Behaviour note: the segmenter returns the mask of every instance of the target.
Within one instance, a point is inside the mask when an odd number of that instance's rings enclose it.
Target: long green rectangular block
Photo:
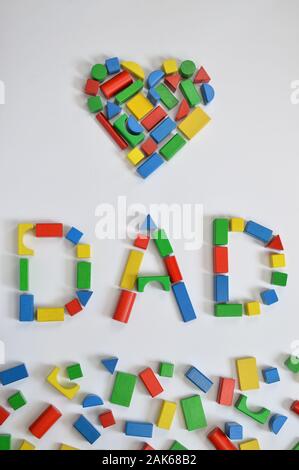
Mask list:
[[[113,388],[110,399],[111,403],[120,405],[121,406],[129,407],[130,405],[133,394],[137,380],[137,376],[129,373],[117,372]]]
[[[153,233],[153,238],[160,255],[163,257],[165,257],[173,253],[173,250],[171,245],[167,237],[166,233],[163,229],[159,229]]]
[[[138,79],[126,88],[120,92],[115,96],[115,100],[117,104],[122,104],[139,92],[139,91],[143,89],[144,84],[142,80]]]
[[[202,98],[197,89],[190,78],[185,80],[181,81],[180,86],[181,91],[191,107],[193,107],[200,103],[202,100]]]
[[[169,449],[169,450],[173,450],[177,451],[182,450],[188,450],[187,448],[178,441],[174,441],[170,448]]]
[[[11,450],[11,435],[7,434],[0,434],[0,451]]]
[[[174,108],[178,103],[178,100],[171,92],[167,87],[167,86],[162,83],[159,84],[159,85],[155,87],[155,89],[158,94],[159,95],[162,102],[169,110]]]
[[[159,151],[162,156],[168,161],[169,160],[186,144],[186,140],[179,134],[175,134],[168,142],[161,147]]]
[[[213,241],[214,245],[227,245],[228,243],[229,219],[219,218],[218,219],[214,219],[213,224]]]
[[[79,261],[81,262],[77,262],[77,288],[80,289],[90,289],[91,287],[91,263],[86,261]]]
[[[207,425],[205,414],[202,404],[201,398],[198,394],[190,397],[184,398],[180,400],[181,405],[185,421],[186,427],[188,431],[192,431],[198,429],[205,428]]]
[[[240,304],[226,303],[228,304],[215,304],[214,313],[216,317],[237,317],[242,316],[243,312],[243,306],[244,305]]]
[[[28,291],[29,289],[29,260],[26,258],[20,258],[19,269],[19,287],[20,291]]]
[[[130,133],[127,128],[126,123],[128,119],[127,114],[123,114],[114,122],[113,126],[121,135],[128,143],[132,148],[136,147],[137,145],[141,143],[144,139],[145,138],[144,133],[142,133],[135,135]]]

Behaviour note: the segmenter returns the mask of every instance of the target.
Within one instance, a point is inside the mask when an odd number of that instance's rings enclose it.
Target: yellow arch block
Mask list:
[[[134,62],[130,61],[123,61],[122,63],[121,61],[121,66],[126,70],[130,72],[138,78],[144,81],[145,75],[144,71],[140,65]]]
[[[20,450],[34,450],[36,449],[35,445],[34,445],[29,442],[25,440],[24,439],[19,449]]]
[[[34,250],[30,249],[31,248],[26,247],[23,241],[24,236],[28,231],[33,229],[34,228],[34,224],[30,223],[21,223],[23,224],[18,224],[18,255],[29,255],[33,256],[34,254]]]
[[[159,417],[157,421],[157,427],[168,430],[171,428],[174,417],[176,412],[177,404],[174,402],[172,402],[164,400],[162,404],[162,405]]]
[[[65,444],[61,444],[59,451],[60,450],[64,450],[68,451],[73,450],[80,450],[76,448]]]
[[[62,394],[66,397],[71,400],[76,396],[80,389],[80,385],[78,384],[73,384],[69,387],[65,387],[60,384],[58,380],[58,375],[60,371],[60,367],[55,367],[52,371],[47,378],[47,381]]]

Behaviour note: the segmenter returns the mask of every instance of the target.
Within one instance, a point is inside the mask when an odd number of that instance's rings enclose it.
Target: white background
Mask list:
[[[6,104],[0,107],[1,283],[1,320],[0,338],[5,341],[7,365],[26,362],[31,379],[0,389],[0,403],[6,406],[6,398],[15,390],[21,389],[30,403],[12,415],[0,432],[12,432],[14,449],[24,437],[42,449],[55,449],[63,442],[84,449],[139,449],[143,441],[123,435],[124,419],[156,422],[160,399],[151,400],[142,385],[138,383],[130,409],[113,406],[118,425],[105,431],[92,448],[71,426],[82,409],[79,403],[86,392],[99,393],[107,402],[114,379],[100,366],[100,359],[107,355],[118,355],[120,370],[136,373],[148,365],[156,370],[160,360],[173,361],[176,367],[175,378],[162,380],[166,392],[160,397],[175,400],[198,391],[183,378],[186,367],[192,363],[214,380],[216,384],[203,399],[209,428],[191,433],[185,430],[180,409],[170,432],[156,429],[151,444],[158,449],[167,449],[175,438],[191,449],[211,448],[205,434],[216,425],[222,427],[228,419],[244,424],[244,438],[258,438],[262,448],[289,449],[298,441],[298,417],[289,411],[290,402],[298,398],[298,378],[283,367],[283,362],[294,340],[298,340],[298,129],[299,107],[290,103],[291,82],[299,78],[299,6],[297,0],[269,1],[133,0],[107,2],[97,0],[0,0],[0,79],[6,84]],[[85,108],[82,87],[92,65],[114,55],[141,63],[147,73],[168,57],[191,58],[208,69],[217,97],[210,107],[211,123],[170,162],[145,181],[137,177],[125,161],[125,157],[105,135]],[[184,240],[172,241],[199,319],[189,324],[182,323],[172,296],[151,285],[140,295],[128,326],[110,320],[118,294],[117,286],[130,244],[122,240],[99,241],[95,235],[95,209],[101,202],[116,205],[119,195],[127,196],[127,203],[196,203],[204,206],[204,244],[201,250],[185,251]],[[93,298],[83,313],[60,324],[22,324],[17,321],[17,286],[16,225],[24,221],[58,221],[81,228],[93,246]],[[211,221],[218,215],[253,219],[280,233],[286,249],[289,283],[285,290],[279,288],[280,302],[271,307],[264,307],[259,318],[217,319],[212,313]],[[260,370],[264,366],[279,366],[281,382],[270,386],[261,381],[260,390],[249,392],[249,404],[268,407],[271,411],[289,415],[289,419],[278,436],[233,409],[219,406],[215,402],[219,376],[235,376],[235,358],[256,356]],[[31,240],[37,255],[31,263],[31,286],[38,304],[60,305],[72,296],[74,281],[74,260],[72,251],[64,242]],[[240,235],[231,236],[231,299],[256,298],[270,276],[266,254],[259,244]],[[44,381],[53,365],[63,366],[80,361],[85,374],[78,397],[70,403]],[[48,403],[52,403],[63,412],[63,419],[39,442],[27,432],[27,427]],[[154,248],[142,268],[144,273],[160,271]],[[99,409],[90,409],[86,414],[95,425]]]

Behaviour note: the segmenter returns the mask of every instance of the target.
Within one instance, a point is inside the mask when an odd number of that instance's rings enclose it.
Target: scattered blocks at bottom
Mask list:
[[[257,439],[253,439],[251,440],[245,441],[239,444],[240,451],[241,450],[245,451],[252,450],[261,450],[260,447],[259,443]]]
[[[97,429],[82,415],[80,415],[78,419],[75,421],[73,425],[76,430],[91,444],[93,444],[101,435]]]
[[[144,437],[151,438],[153,433],[153,425],[152,423],[140,422],[127,421],[125,427],[125,434],[128,436]]]

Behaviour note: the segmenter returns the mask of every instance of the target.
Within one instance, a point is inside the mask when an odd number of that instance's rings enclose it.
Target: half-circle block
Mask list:
[[[147,79],[147,86],[149,89],[156,86],[163,78],[165,75],[165,73],[161,70],[155,70],[150,73]]]
[[[168,291],[170,291],[170,287],[171,285],[169,276],[141,276],[137,278],[137,288],[138,292],[144,292],[144,289],[148,283],[156,282],[160,283],[163,288],[163,290]]]
[[[240,394],[239,398],[235,404],[235,408],[239,411],[261,424],[265,424],[270,414],[271,413],[269,409],[265,408],[261,408],[257,411],[252,411],[248,409],[247,404],[247,398],[249,398],[245,395]]]
[[[80,389],[80,385],[78,384],[72,384],[71,386],[67,387],[61,385],[58,380],[58,375],[60,371],[60,367],[55,367],[52,371],[47,378],[47,381],[62,394],[67,398],[71,400],[76,396]]]
[[[23,224],[18,224],[18,255],[25,256],[29,255],[33,256],[35,251],[29,248],[25,245],[23,240],[25,235],[29,230],[33,230],[34,226],[34,224],[30,223],[21,223]]]
[[[201,94],[205,105],[206,105],[211,102],[214,98],[215,94],[214,90],[212,86],[206,83],[204,85],[203,83],[200,87]]]
[[[286,416],[278,414],[276,414],[272,416],[269,421],[269,427],[271,431],[275,434],[278,434],[281,429],[287,420],[288,419]]]
[[[134,116],[130,115],[128,118],[127,123],[126,123],[128,131],[136,135],[142,133],[144,130],[143,126],[138,122]]]
[[[97,395],[93,394],[90,394],[86,395],[82,402],[82,404],[83,408],[92,407],[103,405],[104,402],[103,402],[102,398]]]
[[[144,81],[145,75],[144,71],[140,65],[134,62],[130,61],[123,61],[122,63],[121,61],[121,66],[126,70],[130,72],[138,78]]]

